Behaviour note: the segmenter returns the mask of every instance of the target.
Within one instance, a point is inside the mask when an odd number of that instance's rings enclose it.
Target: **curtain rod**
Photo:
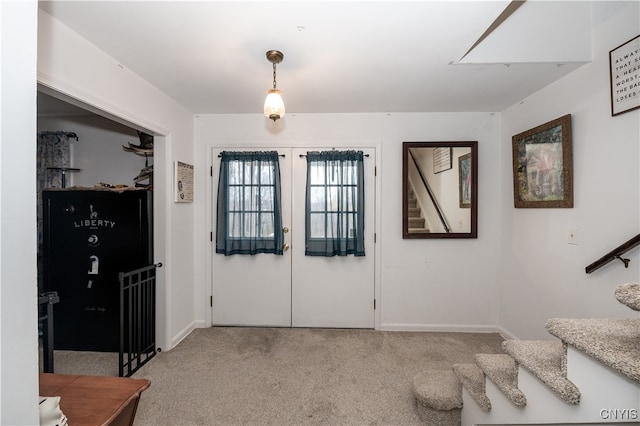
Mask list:
[[[300,154],[299,157],[302,158],[307,156],[304,154]],[[367,154],[363,154],[364,157],[368,157],[371,155]]]
[[[285,155],[286,154],[279,154],[279,157],[283,157],[284,159]],[[221,154],[218,154],[218,158],[221,158]]]
[[[76,133],[72,132],[54,131],[42,131],[38,132],[38,135],[45,134],[56,134],[65,136],[69,138],[73,138],[77,141],[79,141],[79,139]]]

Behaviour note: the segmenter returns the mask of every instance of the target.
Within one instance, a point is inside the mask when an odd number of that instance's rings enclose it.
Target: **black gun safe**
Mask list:
[[[147,190],[89,190],[59,189],[43,191],[43,288],[39,291],[57,291],[60,301],[54,307],[54,349],[111,352],[118,352],[120,347],[120,290],[118,274],[153,264],[153,247],[152,192]]]

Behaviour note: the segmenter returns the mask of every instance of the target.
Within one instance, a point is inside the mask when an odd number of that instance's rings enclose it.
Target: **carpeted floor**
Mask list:
[[[78,351],[56,350],[54,353],[54,373],[61,374],[95,375],[106,376],[118,376],[118,353]],[[43,372],[42,353],[42,348],[40,348],[40,371]]]
[[[310,424],[343,425],[420,425],[411,391],[412,377],[426,369],[451,368],[453,364],[473,362],[474,353],[502,353],[500,346],[503,339],[497,334],[397,332],[353,330],[249,328],[213,328],[195,330],[173,350],[161,353],[133,376],[151,380],[151,387],[143,393],[134,425],[293,425]]]

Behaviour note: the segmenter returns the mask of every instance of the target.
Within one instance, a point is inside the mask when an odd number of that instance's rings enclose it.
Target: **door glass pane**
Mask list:
[[[325,181],[325,177],[324,166],[323,164],[311,163],[310,168],[311,168],[310,173],[310,185],[324,185]]]
[[[229,213],[229,224],[228,231],[230,237],[237,236],[241,235],[242,223],[242,213]]]
[[[310,207],[311,211],[325,211],[325,189],[322,185],[321,187],[316,186],[310,188]]]
[[[228,195],[229,201],[228,199],[229,210],[235,211],[240,210],[242,197],[241,196],[241,187],[233,186],[228,188]]]
[[[348,211],[352,211],[356,210],[357,206],[357,201],[355,195],[355,188],[350,186],[343,188],[343,200],[344,210]]]
[[[263,211],[270,211],[273,209],[274,195],[274,188],[269,186],[260,188],[260,209]]]
[[[328,196],[327,205],[327,211],[331,211],[334,212],[339,211],[338,188],[339,187],[334,186],[331,186],[327,187],[327,198]]]
[[[245,203],[244,207],[245,211],[257,211],[259,204],[259,188],[254,186],[249,187],[245,187]]]
[[[261,230],[260,237],[264,238],[273,237],[274,233],[273,214],[261,214]]]
[[[274,183],[274,176],[272,172],[272,168],[271,167],[267,165],[263,165],[261,168],[260,179],[260,183],[263,185],[273,185]]]
[[[338,235],[338,214],[336,213],[326,214],[327,221],[326,238],[336,238]]]
[[[233,162],[229,162],[229,184],[232,185],[238,184],[242,183],[242,172],[241,163],[237,161],[231,161]]]
[[[310,230],[311,238],[325,238],[325,215],[323,214],[311,213],[310,218]]]

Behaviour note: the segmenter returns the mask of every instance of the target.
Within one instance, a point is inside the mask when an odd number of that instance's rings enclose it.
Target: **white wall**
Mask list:
[[[100,116],[94,115],[79,115],[77,116],[38,116],[37,126],[39,131],[63,131],[76,133],[80,140],[70,139],[71,151],[71,167],[82,169],[78,172],[69,173],[67,179],[67,186],[77,186],[92,187],[101,182],[114,185],[122,184],[134,187],[134,179],[145,165],[145,157],[123,150],[122,146],[130,142],[137,145],[141,143],[135,130]],[[153,165],[153,156],[148,156],[148,165]],[[149,183],[145,180],[141,183]]]
[[[195,117],[195,136],[196,170],[209,171],[211,147],[252,146],[262,147],[285,146],[322,146],[338,148],[342,146],[377,146],[378,176],[380,190],[377,245],[379,251],[377,293],[379,305],[376,325],[382,329],[476,330],[492,329],[497,323],[499,228],[499,170],[495,165],[499,161],[500,115],[488,113],[425,113],[421,114],[289,114],[274,124],[261,115],[200,115]],[[402,141],[455,141],[476,139],[479,143],[479,239],[402,240]],[[211,224],[211,193],[216,191],[210,187],[208,193],[196,201],[196,224],[197,246],[196,279],[200,303],[197,307],[197,317],[205,324],[210,320],[209,301],[211,272],[208,267],[212,244],[208,237],[213,228]],[[198,193],[207,192],[209,173],[199,173],[196,181]]]
[[[153,86],[49,15],[40,10],[38,24],[38,84],[64,96],[127,122],[132,128],[145,129],[156,135],[154,142],[154,231],[155,261],[165,264],[158,272],[158,344],[165,350],[175,346],[194,326],[194,295],[193,226],[194,204],[174,204],[171,193],[172,167],[174,160],[193,164],[193,114],[184,108]]]
[[[594,29],[592,42],[594,58],[592,62],[503,112],[500,169],[501,222],[500,325],[516,338],[550,339],[544,328],[546,319],[554,317],[632,317],[634,313],[616,301],[613,292],[618,284],[640,280],[640,254],[638,248],[626,254],[631,261],[628,270],[617,260],[590,274],[585,274],[585,267],[619,245],[638,234],[640,215],[640,177],[638,168],[640,152],[640,109],[611,118],[610,105],[608,52],[640,33],[640,2],[593,2]],[[512,199],[511,136],[566,114],[572,114],[574,205],[573,209],[514,209]],[[578,229],[579,245],[568,245],[567,238],[569,229]]]
[[[0,61],[2,65],[0,83],[0,300],[0,331],[1,335],[0,368],[0,425],[38,425],[38,355],[36,257],[36,172],[35,162],[36,104],[36,45],[37,1],[6,2],[0,3]]]

